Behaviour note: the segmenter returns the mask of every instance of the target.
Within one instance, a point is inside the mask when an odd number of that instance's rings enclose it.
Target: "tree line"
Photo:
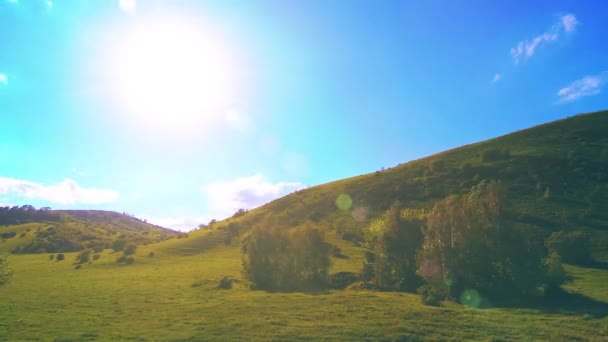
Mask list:
[[[415,211],[404,210],[399,202],[395,202],[386,212],[365,231],[365,249],[364,262],[359,277],[367,286],[380,290],[418,292],[425,303],[435,305],[446,299],[481,305],[479,298],[488,298],[494,302],[509,301],[553,293],[568,279],[561,261],[584,263],[591,260],[589,253],[589,236],[580,232],[555,232],[546,239],[543,231],[508,220],[505,211],[505,190],[501,183],[482,181],[465,194],[449,196],[437,202],[424,216],[407,214]],[[308,227],[293,230],[276,228],[264,229],[257,227],[244,238],[242,246],[244,275],[252,282],[255,288],[275,291],[308,289],[327,286],[332,249],[324,240],[320,230]],[[472,296],[478,299],[471,303]]]

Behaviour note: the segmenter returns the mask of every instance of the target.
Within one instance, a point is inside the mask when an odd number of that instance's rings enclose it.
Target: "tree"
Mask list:
[[[362,274],[364,280],[371,281],[380,289],[406,291],[415,291],[420,282],[420,278],[416,272],[416,254],[422,239],[422,221],[415,218],[403,218],[401,205],[397,200],[374,227],[370,227],[366,235],[366,243],[368,250],[365,255],[365,262]]]
[[[8,284],[12,278],[13,272],[8,263],[7,256],[5,255],[0,255],[0,287],[2,287]]]
[[[309,290],[325,286],[327,282],[327,276],[331,263],[331,246],[325,242],[320,231],[310,227],[305,227],[294,230],[275,228],[256,228],[244,239],[242,247],[243,257],[243,273],[253,284],[255,288],[273,291]]]
[[[474,290],[493,298],[511,298],[528,295],[535,293],[545,279],[546,266],[544,260],[546,254],[540,239],[532,229],[525,229],[504,219],[503,209],[504,191],[500,183],[482,181],[465,196],[451,196],[437,202],[428,216],[424,233],[424,241],[418,255],[418,274],[432,286],[445,289],[448,297],[457,298],[467,290]]]

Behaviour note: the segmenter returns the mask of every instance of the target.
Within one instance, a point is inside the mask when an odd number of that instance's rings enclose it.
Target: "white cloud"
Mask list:
[[[4,85],[8,84],[8,76],[6,74],[2,73],[0,73],[0,84],[4,84]]]
[[[201,224],[207,224],[210,220],[210,218],[202,216],[184,216],[182,217],[152,217],[146,218],[148,223],[157,225],[175,230],[182,231],[188,231],[192,230],[196,228]]]
[[[212,212],[220,219],[231,215],[239,209],[251,209],[262,205],[297,190],[305,188],[305,185],[299,182],[282,182],[272,183],[268,181],[259,173],[253,176],[236,178],[235,180],[210,184],[205,189],[209,202],[212,207]]]
[[[516,64],[533,56],[539,48],[551,42],[557,41],[562,32],[571,33],[575,31],[577,25],[579,24],[576,18],[573,14],[567,14],[562,16],[561,16],[557,24],[553,25],[549,30],[537,36],[530,40],[524,40],[519,42],[515,47],[511,48],[510,52]]]
[[[115,190],[88,188],[83,188],[71,179],[67,178],[57,184],[49,185],[43,185],[38,183],[22,180],[12,178],[0,177],[0,194],[7,195],[13,195],[18,197],[42,200],[58,204],[74,204],[78,203],[89,204],[98,204],[112,202],[118,199],[118,194]]]
[[[498,82],[502,77],[503,76],[499,73],[496,73],[493,78],[491,82],[492,84]]]
[[[574,32],[576,28],[576,27],[579,23],[576,18],[573,14],[567,14],[561,17],[561,23],[563,28],[565,32]]]
[[[130,15],[134,15],[136,11],[137,4],[136,0],[119,0],[119,8],[125,13]]]
[[[587,76],[575,81],[568,86],[559,90],[557,94],[559,98],[558,103],[564,103],[573,101],[581,97],[596,95],[600,93],[603,86],[608,80],[608,72],[603,72],[597,75]]]

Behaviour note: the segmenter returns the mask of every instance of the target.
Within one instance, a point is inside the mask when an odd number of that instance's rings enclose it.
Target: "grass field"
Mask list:
[[[420,305],[420,297],[412,294],[351,290],[330,291],[322,293],[271,293],[251,290],[239,279],[230,290],[217,289],[218,282],[224,275],[241,279],[239,247],[219,244],[203,253],[183,256],[163,248],[163,244],[176,244],[175,240],[139,248],[135,265],[115,265],[116,253],[104,252],[99,260],[78,270],[72,265],[76,254],[66,254],[66,260],[59,262],[49,260],[48,254],[12,255],[9,260],[15,272],[13,282],[0,290],[0,341],[38,340],[43,341],[122,340],[145,341],[236,340],[391,340],[414,341],[418,340],[535,341],[608,341],[608,270],[590,269],[569,266],[568,271],[575,279],[567,288],[580,294],[553,306],[529,305],[525,307],[478,309],[464,307],[450,302],[439,308]],[[360,252],[357,248],[335,239],[349,259],[336,259],[333,271],[356,271],[361,264]],[[149,251],[155,251],[155,257],[148,257]]]

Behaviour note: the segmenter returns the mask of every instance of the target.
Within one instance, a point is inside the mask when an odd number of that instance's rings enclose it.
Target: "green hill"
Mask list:
[[[76,264],[77,253],[66,253],[62,262],[53,254],[11,254],[8,260],[14,271],[13,281],[0,291],[0,341],[40,340],[73,341],[123,340],[156,341],[258,340],[303,341],[319,340],[338,341],[380,340],[385,341],[606,341],[608,336],[608,220],[606,216],[608,149],[608,111],[574,117],[539,126],[480,143],[465,146],[385,170],[321,185],[294,193],[263,206],[190,233],[138,247],[132,264],[117,264],[120,253],[105,250],[89,263]],[[239,236],[253,227],[291,227],[310,225],[324,229],[326,241],[341,249],[341,256],[333,255],[330,273],[357,272],[361,269],[365,250],[360,246],[361,231],[367,227],[397,199],[404,204],[408,215],[423,216],[435,201],[447,195],[463,193],[484,179],[500,180],[507,189],[507,212],[509,219],[546,234],[556,230],[583,230],[592,233],[596,258],[605,262],[585,266],[565,265],[571,281],[563,286],[565,293],[555,301],[540,299],[475,308],[448,301],[439,307],[423,306],[419,296],[411,293],[372,291],[357,287],[313,293],[276,293],[251,290],[242,274],[242,259]],[[83,233],[93,231],[112,240],[123,235],[145,236],[145,223],[120,214],[96,211],[56,212],[61,221],[27,222],[0,227],[0,233],[10,228],[17,235],[0,244],[7,246],[34,242],[36,230],[49,231],[47,225],[54,225],[56,229]],[[231,290],[218,289],[218,285],[224,276],[234,279]]]
[[[37,210],[30,206],[7,208],[0,208],[0,251],[18,253],[74,252],[87,248],[98,250],[108,249],[115,240],[123,239],[138,244],[147,244],[161,241],[179,236],[178,232],[148,223],[127,215],[109,211],[93,210],[51,210],[41,209]]]
[[[501,181],[507,190],[507,215],[511,220],[538,228],[547,234],[552,231],[577,229],[590,232],[594,238],[594,251],[600,252],[608,249],[608,122],[608,110],[589,114],[584,114],[530,128],[490,140],[457,148],[381,171],[324,184],[296,192],[223,223],[238,222],[244,227],[259,225],[293,227],[309,222],[335,230],[348,239],[353,239],[376,217],[397,200],[414,212],[422,212],[432,206],[434,202],[448,195],[463,193],[484,179]],[[339,208],[336,201],[343,201],[347,207]]]

